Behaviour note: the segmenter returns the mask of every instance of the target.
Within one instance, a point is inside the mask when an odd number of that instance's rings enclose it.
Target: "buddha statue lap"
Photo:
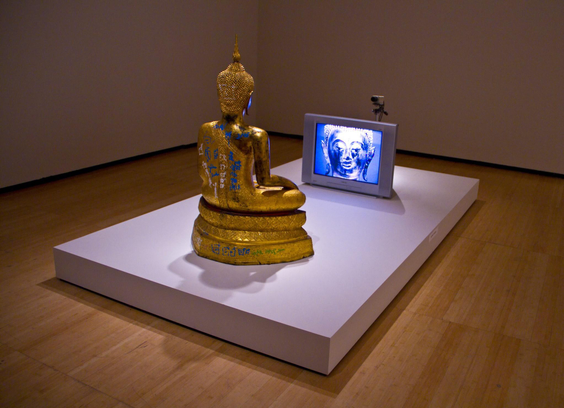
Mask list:
[[[199,174],[203,181],[199,208],[200,214],[195,222],[192,237],[192,244],[196,253],[203,257],[230,264],[268,264],[292,261],[313,255],[311,239],[302,227],[306,222],[305,212],[297,209],[305,203],[305,196],[291,180],[270,173],[270,152],[268,135],[264,130],[246,124],[242,118],[249,108],[255,82],[241,64],[236,40],[232,64],[218,75],[217,88],[222,114],[221,120],[207,123],[201,126],[198,136],[198,164]]]

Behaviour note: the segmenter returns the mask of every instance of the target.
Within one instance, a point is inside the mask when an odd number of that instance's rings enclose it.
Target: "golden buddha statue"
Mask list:
[[[195,223],[192,241],[196,253],[201,256],[223,262],[235,264],[268,264],[296,260],[313,254],[311,239],[302,227],[305,222],[305,212],[298,210],[305,202],[305,196],[293,182],[283,177],[270,174],[270,152],[268,134],[262,129],[247,125],[242,118],[250,106],[255,81],[241,63],[236,39],[232,63],[217,76],[217,89],[222,115],[221,120],[207,123],[201,126],[198,136],[198,164],[199,174],[203,181],[200,214]]]

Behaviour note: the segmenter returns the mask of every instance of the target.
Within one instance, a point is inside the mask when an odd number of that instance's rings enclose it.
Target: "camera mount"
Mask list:
[[[388,115],[388,112],[383,108],[385,107],[384,96],[380,95],[372,95],[371,100],[373,104],[376,108],[371,111],[376,115],[376,119],[379,123],[381,120],[383,115]]]

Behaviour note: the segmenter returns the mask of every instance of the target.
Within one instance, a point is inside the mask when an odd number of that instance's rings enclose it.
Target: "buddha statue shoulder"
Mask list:
[[[293,211],[305,204],[305,196],[291,180],[270,173],[270,149],[268,133],[261,129],[244,123],[244,115],[249,109],[255,82],[240,62],[240,56],[236,39],[232,63],[217,76],[217,89],[222,115],[221,120],[207,123],[201,126],[198,136],[198,166],[199,174],[203,181],[202,194],[206,202],[222,210],[255,213],[265,213]]]

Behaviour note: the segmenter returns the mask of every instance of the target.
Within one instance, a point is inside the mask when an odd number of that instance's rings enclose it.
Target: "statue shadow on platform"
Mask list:
[[[193,251],[176,260],[169,265],[168,269],[180,277],[185,279],[185,283],[181,284],[179,290],[184,285],[189,286],[189,275],[191,268],[188,268],[188,263],[197,267],[201,270],[197,277],[200,282],[211,289],[217,289],[215,296],[219,295],[224,300],[232,296],[232,292],[247,293],[257,293],[266,285],[275,281],[279,272],[284,269],[289,269],[298,268],[309,261],[307,258],[289,263],[282,263],[266,265],[237,265],[237,266],[210,261],[197,255]]]

